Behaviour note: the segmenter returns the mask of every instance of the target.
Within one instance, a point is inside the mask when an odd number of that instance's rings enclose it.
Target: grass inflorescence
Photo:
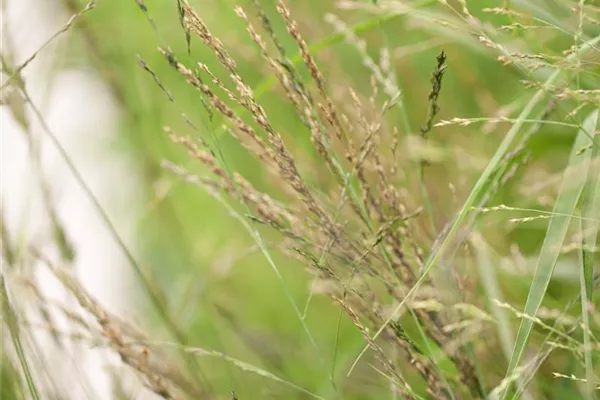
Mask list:
[[[122,108],[134,137],[126,140],[150,164],[148,182],[163,189],[149,192],[148,219],[181,241],[176,251],[163,241],[148,246],[146,255],[134,256],[31,99],[23,72],[40,51],[18,64],[2,51],[2,104],[24,131],[59,258],[50,258],[33,242],[23,246],[2,220],[3,271],[0,281],[4,333],[1,377],[18,383],[0,388],[6,398],[70,398],[69,389],[54,382],[31,330],[46,330],[66,355],[68,340],[110,350],[147,391],[166,399],[316,398],[321,399],[397,398],[418,399],[596,398],[600,360],[597,262],[600,219],[600,143],[598,139],[598,7],[583,1],[564,1],[545,9],[543,2],[507,2],[495,9],[481,1],[344,1],[315,6],[314,10],[282,0],[208,3],[178,0],[162,15],[158,6],[139,0],[132,2],[150,37],[128,50],[138,60],[135,75],[151,93],[153,112],[135,102],[135,86],[128,87],[131,71],[111,67],[112,38],[94,18],[95,1],[78,11],[77,1],[66,1],[74,16],[40,50],[69,29],[80,38]],[[78,254],[55,211],[51,182],[44,173],[31,120],[36,120],[63,157],[121,249],[159,320],[146,329],[107,310],[68,269]],[[30,263],[49,271],[72,297],[68,305],[47,302]],[[151,258],[171,252],[189,268],[175,271]],[[131,390],[115,370],[114,396]],[[185,282],[186,291],[156,279],[156,274]],[[227,258],[216,252],[219,241],[229,243]],[[234,35],[215,22],[218,11]],[[58,313],[73,331],[55,325]],[[169,340],[149,339],[163,330]],[[42,324],[27,320],[30,315],[42,316]]]

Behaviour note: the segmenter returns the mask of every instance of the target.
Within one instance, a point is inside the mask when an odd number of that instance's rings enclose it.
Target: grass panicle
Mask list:
[[[37,50],[18,64],[9,50],[2,50],[2,103],[23,132],[49,228],[48,236],[59,257],[47,257],[45,246],[7,225],[2,204],[2,270],[0,282],[5,347],[10,368],[0,370],[14,379],[24,398],[60,397],[62,388],[42,360],[31,332],[42,329],[63,352],[67,341],[110,350],[147,390],[164,399],[313,398],[317,399],[398,398],[472,399],[541,398],[552,396],[597,397],[599,312],[595,306],[600,278],[597,273],[600,202],[598,119],[598,8],[583,1],[545,5],[540,1],[504,1],[504,7],[486,8],[482,1],[351,1],[306,5],[283,1],[221,2],[223,24],[215,23],[216,3],[179,0],[168,7],[137,0],[129,2],[152,32],[151,45],[142,42],[124,52],[135,55],[143,86],[127,67],[111,67],[112,57],[121,49],[92,17],[105,11],[91,2],[79,11],[77,1],[64,0],[72,19]],[[104,208],[30,96],[25,71],[53,41],[75,29],[126,117],[134,150],[148,162],[148,221],[157,221],[161,231],[148,254],[166,270],[152,271],[123,241]],[[37,125],[58,151],[134,271],[172,342],[151,340],[158,330],[143,331],[131,320],[110,313],[69,269],[79,252],[57,209],[57,197],[41,153]],[[39,265],[50,271],[70,296],[70,304],[49,299],[36,275]],[[132,101],[138,90],[150,95],[139,105]],[[112,365],[115,387],[127,385]],[[154,93],[160,93],[166,106],[155,102]],[[182,291],[171,274],[186,282]],[[195,271],[177,269],[188,262]],[[57,315],[69,323],[59,327]],[[228,217],[244,229],[229,225]],[[279,305],[282,294],[290,303]]]

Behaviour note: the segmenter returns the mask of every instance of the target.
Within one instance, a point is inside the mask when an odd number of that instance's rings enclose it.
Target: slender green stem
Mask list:
[[[37,400],[40,399],[23,347],[20,336],[20,331],[16,312],[10,303],[10,301],[7,290],[4,275],[0,273],[0,310],[2,313],[2,318],[8,329],[20,364],[31,396],[33,400]]]

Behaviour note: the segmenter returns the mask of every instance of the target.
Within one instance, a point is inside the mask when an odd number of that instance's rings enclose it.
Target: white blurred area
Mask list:
[[[41,52],[23,71],[27,91],[51,130],[55,134],[127,244],[133,243],[136,203],[140,203],[139,179],[124,155],[115,150],[114,142],[118,131],[118,110],[109,89],[92,68],[83,68],[80,61],[68,62],[68,32],[60,36]],[[43,174],[50,187],[51,197],[59,218],[77,254],[71,267],[84,287],[109,311],[125,317],[134,315],[132,295],[137,292],[130,266],[90,200],[76,180],[33,112],[28,108],[25,113],[31,126],[29,130],[40,147]],[[28,245],[33,245],[57,263],[60,258],[30,155],[26,136],[9,107],[2,105],[1,112],[1,192],[3,218],[12,243],[26,253]],[[59,348],[44,329],[33,328],[35,340],[42,351],[44,360],[29,359],[36,373],[48,374],[53,379],[61,399],[111,399],[113,388],[108,366],[121,363],[115,353],[70,340],[62,341],[66,348]],[[64,26],[71,16],[61,9],[61,3],[42,0],[2,0],[2,52],[9,55],[13,67],[21,64],[39,49],[47,40]],[[33,274],[49,301],[69,302],[67,308],[76,309],[76,304],[44,265],[6,266],[3,259],[3,270],[8,282],[9,295],[16,305],[22,305],[21,296],[26,296],[27,290],[15,290],[17,280],[28,274]],[[58,324],[68,331],[68,322],[60,312],[53,312]],[[19,315],[24,320],[39,320],[34,314]],[[11,346],[9,336],[3,335],[6,352]],[[137,391],[137,398],[149,398],[149,393]],[[6,98],[9,89],[3,89],[2,98]]]

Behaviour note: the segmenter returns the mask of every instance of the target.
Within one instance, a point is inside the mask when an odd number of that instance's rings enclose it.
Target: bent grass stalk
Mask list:
[[[591,353],[592,353],[589,326],[589,317],[594,287],[593,282],[593,275],[595,268],[595,263],[593,251],[600,228],[600,180],[599,176],[600,172],[598,165],[594,165],[594,161],[600,161],[600,146],[595,146],[587,151],[591,152],[591,167],[590,176],[586,184],[582,198],[582,212],[587,218],[581,220],[580,232],[582,236],[582,244],[580,252],[581,264],[581,270],[580,277],[581,283],[582,315],[584,327],[585,362],[587,385],[587,394],[590,399],[594,399],[594,374]],[[595,115],[596,121],[598,118],[598,114],[600,110],[595,110]],[[590,118],[594,117],[592,114]]]

